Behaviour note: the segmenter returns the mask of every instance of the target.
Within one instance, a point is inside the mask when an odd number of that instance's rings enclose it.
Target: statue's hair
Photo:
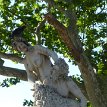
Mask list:
[[[68,76],[69,70],[69,66],[68,65],[65,61],[64,59],[60,58],[55,62],[55,66],[54,64],[52,71],[51,69],[52,74],[52,78],[54,81],[56,80],[63,79],[61,78],[66,79]],[[57,65],[59,69],[56,69],[56,67]]]
[[[12,47],[16,50],[18,50],[17,47],[17,42],[23,42],[25,45],[30,46],[30,45],[24,38],[20,37],[15,37],[15,38],[11,40]]]

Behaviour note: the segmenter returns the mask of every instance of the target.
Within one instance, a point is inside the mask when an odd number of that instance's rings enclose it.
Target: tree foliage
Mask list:
[[[69,21],[69,20],[64,13],[60,10],[60,8],[65,9],[73,8],[76,12],[77,18],[77,23],[79,35],[80,38],[86,54],[89,58],[94,68],[99,73],[103,73],[103,74],[107,73],[106,61],[107,53],[106,55],[107,45],[106,47],[107,41],[106,37],[107,33],[107,15],[106,11],[107,7],[106,2],[105,0],[92,0],[94,1],[86,0],[78,0],[80,1],[72,0],[74,1],[68,0],[70,1],[62,0],[64,1],[59,0],[55,0],[55,5],[53,8],[51,2],[50,8],[46,2],[39,0],[35,1],[31,0],[27,1],[23,0],[13,1],[15,0],[5,0],[1,3],[0,8],[0,39],[1,37],[0,44],[0,51],[5,52],[14,53],[18,53],[13,50],[11,46],[11,42],[9,38],[9,36],[14,28],[18,28],[17,27],[22,25],[26,25],[27,27],[24,32],[24,36],[33,46],[37,43],[44,45],[51,49],[64,55],[64,56],[68,56],[68,50],[63,42],[58,35],[57,31],[51,26],[47,23],[45,23],[45,24],[41,30],[38,38],[35,32],[37,25],[44,19],[44,15],[48,12],[51,12],[57,19],[67,27],[69,27],[70,22]],[[55,7],[55,6],[58,6],[59,10]]]
[[[4,80],[3,81],[0,85],[0,86],[5,87],[10,87],[11,85],[15,85],[20,82],[20,79],[18,78],[8,78]]]
[[[71,60],[75,61],[72,55],[69,55],[69,51],[66,45],[59,35],[61,35],[55,30],[56,29],[52,26],[46,21],[44,25],[40,30],[39,34],[37,34],[36,29],[39,24],[44,20],[44,17],[46,13],[50,13],[60,22],[66,27],[69,29],[71,29],[75,30],[75,28],[71,28],[70,24],[72,24],[70,20],[67,16],[66,12],[70,14],[69,10],[71,10],[75,11],[76,16],[77,20],[76,24],[78,28],[78,37],[81,41],[84,50],[87,57],[88,57],[91,64],[94,69],[98,75],[107,75],[107,65],[106,67],[107,59],[107,7],[106,0],[54,0],[5,0],[1,0],[0,3],[0,52],[17,54],[18,56],[22,56],[22,53],[19,53],[12,49],[11,42],[9,38],[9,36],[14,29],[20,26],[25,25],[27,26],[25,30],[24,31],[24,35],[23,35],[26,40],[33,45],[38,44],[44,45],[45,46],[67,57]]]

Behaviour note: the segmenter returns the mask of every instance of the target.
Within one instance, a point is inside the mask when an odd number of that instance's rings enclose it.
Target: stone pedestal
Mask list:
[[[80,103],[78,101],[70,99],[71,98],[65,98],[59,95],[55,90],[55,89],[52,88],[48,86],[37,83],[35,83],[34,90],[35,90],[34,93],[34,100],[35,98],[34,102],[34,106],[32,107],[80,107]]]

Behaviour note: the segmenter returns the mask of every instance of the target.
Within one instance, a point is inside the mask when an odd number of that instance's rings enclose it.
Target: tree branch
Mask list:
[[[23,64],[23,58],[17,56],[13,54],[7,54],[0,52],[0,58],[8,59],[14,61],[18,62],[19,63]]]
[[[41,44],[41,38],[40,31],[41,29],[44,25],[46,21],[45,19],[40,23],[39,23],[37,27],[35,32],[38,38],[38,44]]]
[[[52,25],[54,26],[54,29],[55,27],[62,39],[63,41],[64,39],[64,42],[67,46],[70,52],[70,54],[72,54],[75,59],[75,60],[79,62],[80,58],[80,53],[82,53],[78,50],[79,49],[75,47],[75,46],[68,35],[68,32],[65,26],[56,19],[52,14],[49,13],[45,15],[45,19]]]
[[[22,70],[8,67],[0,66],[0,75],[4,76],[13,77],[17,77],[22,80],[27,81],[27,74],[25,70]]]
[[[41,29],[44,25],[46,21],[45,19],[40,23],[39,23],[36,29],[36,34],[39,35]]]
[[[4,62],[1,58],[0,61],[0,75],[11,77],[17,77],[21,79],[22,80],[27,81],[27,75],[25,70],[22,70],[8,67],[4,67],[3,64]],[[23,58],[21,58],[13,54],[7,54],[0,52],[0,57],[6,59],[7,59],[18,62],[19,63],[23,64]]]
[[[76,22],[77,20],[75,12],[73,10],[73,6],[74,8],[72,0],[63,0],[69,5],[71,5],[67,7],[69,8],[67,10],[63,7],[59,6],[54,0],[43,0],[48,3],[49,7],[55,7],[53,8],[57,9],[65,14],[65,15],[69,20],[69,26],[67,27],[67,31],[69,34],[68,35],[71,39],[72,43],[75,47],[76,50],[80,53],[83,51],[81,42],[80,42],[78,34]],[[59,0],[59,1],[63,2],[60,0]],[[70,36],[71,35],[73,36]],[[73,47],[72,48],[73,50]],[[79,59],[79,56],[78,57]]]

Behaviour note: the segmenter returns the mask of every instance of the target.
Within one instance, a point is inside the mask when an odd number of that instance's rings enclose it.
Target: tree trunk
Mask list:
[[[55,17],[50,14],[47,14],[45,17],[48,22],[56,28],[56,29],[61,37],[61,38],[64,42],[68,48],[70,53],[71,54],[72,54],[75,60],[78,65],[84,80],[87,93],[88,93],[89,99],[93,106],[94,107],[107,107],[107,104],[105,100],[103,95],[102,94],[100,89],[99,84],[96,77],[93,69],[88,59],[85,54],[81,45],[81,43],[79,39],[78,40],[77,32],[73,31],[71,30],[73,29],[68,29],[63,26],[63,24],[62,24],[56,19],[55,18]],[[76,20],[74,19],[73,18],[72,23],[76,22],[74,21],[73,20]],[[74,24],[73,23],[73,27],[70,28],[74,28],[74,25],[77,26]]]
[[[102,93],[101,92],[98,81],[95,74],[94,73],[91,65],[88,60],[88,59],[83,52],[81,55],[80,62],[78,64],[80,70],[83,78],[84,80],[85,86],[87,91],[88,97],[89,95],[89,100],[90,100],[93,106],[94,107],[107,107],[107,104]]]

